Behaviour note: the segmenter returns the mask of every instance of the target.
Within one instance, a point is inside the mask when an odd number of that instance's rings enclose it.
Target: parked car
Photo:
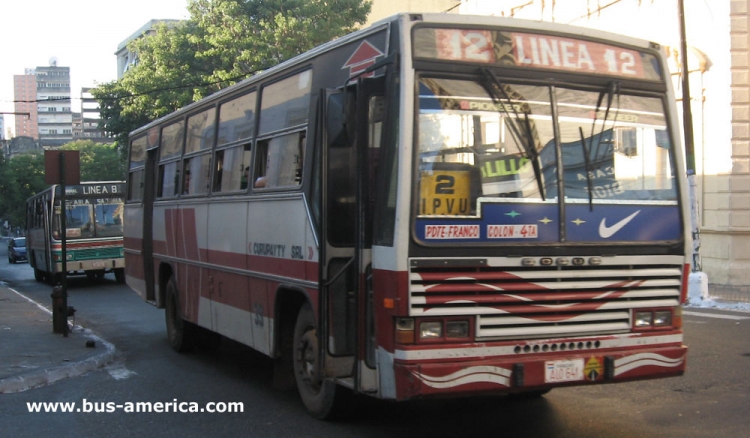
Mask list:
[[[27,261],[26,242],[25,237],[18,237],[9,239],[8,246],[8,251],[7,249],[9,263],[13,264],[20,260]]]

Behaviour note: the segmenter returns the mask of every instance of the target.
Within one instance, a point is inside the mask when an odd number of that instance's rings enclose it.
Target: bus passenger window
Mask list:
[[[128,180],[128,200],[135,201],[139,201],[143,199],[144,191],[144,174],[145,172],[143,168],[141,168],[130,172]]]
[[[179,170],[177,166],[178,162],[174,161],[166,164],[160,165],[159,170],[159,180],[157,188],[157,198],[173,197],[179,193],[178,188],[179,174]]]
[[[216,168],[214,172],[214,177],[213,192],[235,192],[246,189],[251,157],[250,152],[250,143],[244,145],[240,145],[224,149],[216,152],[215,156]]]
[[[185,159],[183,166],[183,174],[182,195],[197,195],[208,193],[209,183],[211,154],[202,154]]]
[[[215,166],[214,173],[213,192],[222,192],[222,183],[224,172],[224,151],[217,151],[215,157]]]
[[[300,186],[302,179],[303,157],[305,132],[298,132],[258,142],[258,156],[256,164],[254,187],[259,188],[292,187]]]
[[[264,141],[259,141],[257,145],[257,155],[256,166],[254,175],[255,179],[253,185],[256,188],[266,188],[266,178],[268,162],[268,150],[269,140]]]

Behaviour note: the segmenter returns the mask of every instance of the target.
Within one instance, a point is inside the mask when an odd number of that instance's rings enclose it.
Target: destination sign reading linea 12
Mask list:
[[[444,29],[420,28],[415,31],[415,56],[419,57],[464,62],[497,64],[538,69],[548,69],[642,79],[657,80],[661,79],[656,58],[651,54],[617,46],[574,38],[551,35],[516,32],[504,32],[482,29]]]

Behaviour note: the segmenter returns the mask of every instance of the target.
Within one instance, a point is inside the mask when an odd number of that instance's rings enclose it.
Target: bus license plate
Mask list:
[[[106,267],[106,263],[102,261],[94,261],[91,265],[95,268],[104,268]]]
[[[569,360],[549,361],[545,362],[545,383],[554,383],[574,381],[579,381],[584,379],[583,371],[584,369],[584,359],[576,359],[574,360]]]

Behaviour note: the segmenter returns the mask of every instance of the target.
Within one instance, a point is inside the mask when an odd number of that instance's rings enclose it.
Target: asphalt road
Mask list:
[[[507,437],[747,437],[750,432],[750,313],[689,308],[685,320],[686,343],[690,348],[686,376],[652,381],[554,390],[541,399],[519,401],[502,397],[398,403],[362,399],[358,415],[345,423],[318,422],[307,415],[295,391],[278,391],[271,387],[271,363],[267,358],[231,341],[223,342],[218,350],[179,354],[171,350],[166,339],[163,311],[147,304],[110,274],[102,282],[89,282],[84,278],[69,279],[69,304],[77,308],[76,323],[88,328],[117,347],[117,361],[105,369],[20,393],[0,395],[0,436],[109,437],[160,436],[198,437],[202,436],[313,437],[457,437],[480,436]],[[79,408],[86,399],[91,410],[106,411],[107,405],[146,402],[196,403],[202,407],[210,403],[243,403],[243,413],[129,413],[123,412],[29,413],[27,402],[75,402]],[[33,281],[33,272],[27,263],[8,265],[4,246],[0,246],[0,279],[27,296],[49,307],[50,286]]]

